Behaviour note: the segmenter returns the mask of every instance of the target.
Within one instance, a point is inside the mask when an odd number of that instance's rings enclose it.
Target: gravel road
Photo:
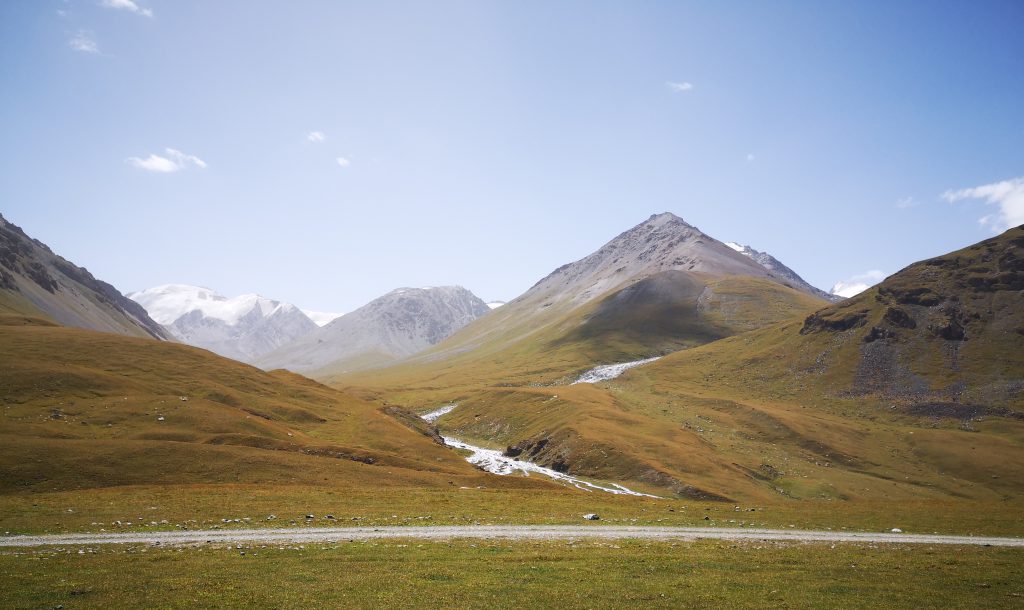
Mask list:
[[[884,543],[1024,547],[1024,538],[936,535],[904,533],[880,533],[699,527],[615,526],[595,524],[591,525],[536,526],[532,525],[479,526],[371,527],[244,529],[124,533],[101,533],[0,537],[0,547],[23,547],[114,544],[145,544],[175,546],[227,543],[311,543],[357,541],[388,538],[441,540],[458,538],[532,540],[606,539],[687,540],[705,539],[747,541],[765,541]]]

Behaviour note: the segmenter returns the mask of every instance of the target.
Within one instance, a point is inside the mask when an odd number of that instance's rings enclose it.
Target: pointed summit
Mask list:
[[[647,220],[624,232],[587,257],[557,269],[523,295],[522,299],[541,298],[559,301],[570,299],[576,303],[583,303],[625,282],[650,276],[664,271],[677,270],[715,275],[741,275],[757,277],[770,277],[768,270],[749,258],[740,254],[669,212],[653,215]]]

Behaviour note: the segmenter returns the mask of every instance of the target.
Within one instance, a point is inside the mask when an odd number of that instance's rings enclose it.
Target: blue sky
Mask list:
[[[823,289],[873,270],[892,273],[916,260],[968,245],[1024,218],[1024,2],[1006,2],[407,2],[221,2],[174,0],[25,0],[0,3],[0,212],[63,255],[125,291],[174,282],[205,285],[229,296],[252,291],[314,309],[346,312],[398,286],[462,284],[486,299],[512,299],[560,264],[578,259],[653,213],[671,211],[713,236],[768,251]]]

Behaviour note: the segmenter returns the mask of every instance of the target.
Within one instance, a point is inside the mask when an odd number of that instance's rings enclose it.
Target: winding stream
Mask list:
[[[585,372],[575,381],[570,385],[575,385],[581,383],[595,383],[616,378],[629,369],[658,360],[660,356],[640,360],[615,364],[597,366]]]
[[[491,473],[499,475],[509,475],[520,472],[527,476],[533,473],[542,474],[552,479],[572,485],[577,488],[587,491],[595,490],[616,494],[650,497],[659,497],[653,495],[635,491],[614,483],[598,484],[530,462],[505,456],[499,451],[472,445],[457,438],[441,435],[447,446],[472,452],[466,457],[467,461]],[[422,419],[431,423],[455,409],[458,404],[449,404],[422,415]]]

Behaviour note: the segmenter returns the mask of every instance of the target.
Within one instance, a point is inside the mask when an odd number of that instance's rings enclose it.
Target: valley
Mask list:
[[[453,2],[53,0],[0,5],[0,609],[148,608],[873,609],[1024,608],[1024,155],[1018,131],[1024,123],[1024,1],[963,2]]]

